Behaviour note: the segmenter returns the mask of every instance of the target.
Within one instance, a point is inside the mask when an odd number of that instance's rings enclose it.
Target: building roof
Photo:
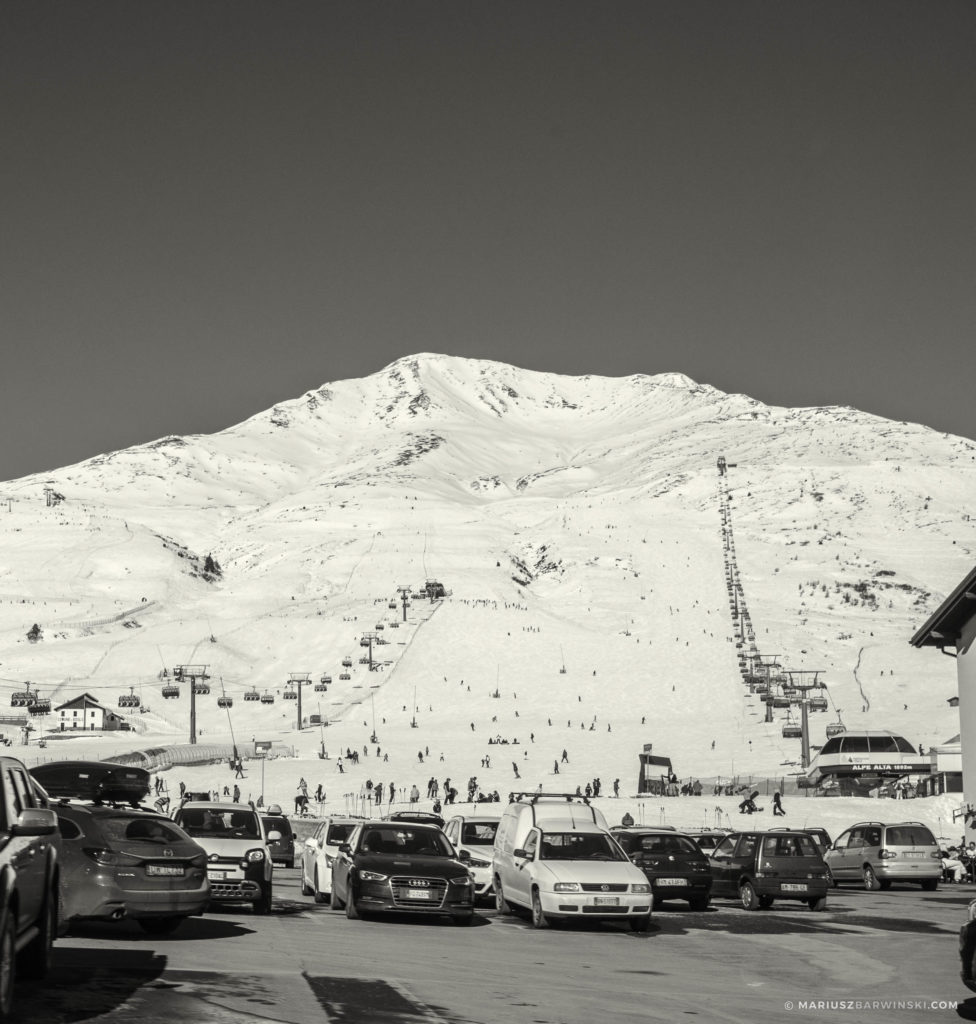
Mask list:
[[[918,631],[912,637],[910,642],[914,647],[931,646],[940,647],[953,646],[959,638],[966,623],[976,615],[976,568],[975,566]]]
[[[94,707],[104,711],[108,710],[93,697],[86,692],[56,707],[55,712],[64,709],[81,708]]]

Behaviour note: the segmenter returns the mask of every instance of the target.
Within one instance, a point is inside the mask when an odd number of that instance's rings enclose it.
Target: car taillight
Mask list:
[[[83,847],[82,852],[98,864],[102,866],[135,866],[142,863],[142,859],[119,853],[107,848],[97,848]]]
[[[879,857],[882,859],[893,859],[897,857],[897,853],[884,848],[882,848],[879,853]]]

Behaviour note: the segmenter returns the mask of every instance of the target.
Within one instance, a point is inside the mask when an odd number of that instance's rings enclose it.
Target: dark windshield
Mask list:
[[[135,841],[171,844],[187,841],[188,837],[185,832],[168,819],[162,818],[134,818],[121,816],[99,818],[99,824],[106,839],[110,841]]]
[[[626,856],[609,836],[597,833],[583,832],[568,832],[564,833],[544,833],[541,838],[539,859],[544,860],[627,860]]]
[[[390,828],[372,827],[364,831],[358,852],[370,854],[386,854],[396,856],[419,856],[454,857],[454,851],[447,839],[441,832],[430,829],[420,829],[414,830],[407,827]]]
[[[344,824],[330,824],[325,841],[327,845],[337,846],[346,841],[356,826],[354,822]]]
[[[935,846],[936,842],[932,834],[924,825],[904,825],[888,827],[884,843],[889,846],[912,846],[916,845]]]
[[[211,837],[256,838],[261,834],[256,815],[248,811],[231,811],[206,808],[186,808],[181,815],[181,826],[193,837]]]
[[[466,822],[462,831],[460,841],[466,845],[477,846],[489,846],[493,844],[498,825],[497,821],[489,822]]]

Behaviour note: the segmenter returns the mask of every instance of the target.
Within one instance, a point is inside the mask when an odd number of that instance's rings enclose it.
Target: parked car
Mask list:
[[[261,816],[266,834],[275,831],[280,834],[280,838],[276,840],[269,840],[268,845],[273,863],[281,863],[284,867],[294,868],[296,854],[294,833],[289,820],[282,812],[280,806],[276,804],[272,804],[267,808],[267,812]]]
[[[827,830],[821,827],[806,827],[795,829],[791,829],[784,827],[770,829],[771,832],[792,831],[801,831],[811,836],[819,846],[823,855],[832,846],[832,840]]]
[[[177,823],[204,848],[208,857],[208,878],[210,885],[210,904],[250,903],[255,914],[267,914],[271,912],[273,892],[273,865],[269,843],[282,837],[276,830],[266,833],[259,813],[253,803],[243,804],[208,802],[188,802],[180,805],[174,816]]]
[[[441,829],[433,825],[386,821],[368,821],[358,824],[346,842],[340,845],[338,855],[333,862],[330,902],[333,908],[345,907],[347,918],[356,919],[378,911],[391,911],[449,916],[456,925],[470,925],[474,915],[474,888],[471,876],[463,859],[458,857]]]
[[[172,933],[187,917],[202,914],[210,898],[205,851],[168,817],[138,804],[150,791],[150,774],[146,769],[107,762],[64,761],[37,766],[30,772],[50,794],[62,838],[62,917],[66,923],[86,919],[115,920],[134,919],[146,933],[157,935]]]
[[[828,885],[828,872],[818,846],[810,836],[803,832],[796,831],[756,832],[732,833],[718,844],[710,859],[713,880],[712,895],[738,897],[745,910],[767,909],[777,899],[799,900],[807,903],[811,910],[820,911],[825,908]]]
[[[316,904],[328,903],[330,899],[333,862],[338,854],[339,846],[348,839],[355,827],[363,821],[362,817],[332,816],[319,824],[312,836],[306,839],[302,852],[301,863],[301,886],[303,895],[314,897]]]
[[[960,929],[959,948],[961,963],[961,977],[964,984],[972,991],[976,991],[976,900],[971,900],[968,905],[967,912],[967,920]]]
[[[474,879],[476,901],[486,900],[493,897],[491,862],[494,840],[500,819],[500,814],[473,813],[456,815],[447,822],[444,828],[445,834],[459,854],[466,853],[468,857],[465,861]]]
[[[492,877],[497,909],[501,914],[518,907],[530,911],[533,927],[544,928],[558,919],[626,920],[634,932],[648,931],[653,902],[650,884],[642,871],[633,864],[612,837],[602,814],[584,799],[577,799],[573,794],[521,794],[503,812],[493,846]]]
[[[687,900],[693,911],[705,911],[709,905],[712,882],[711,870],[708,858],[691,837],[674,831],[643,827],[616,826],[610,832],[635,865],[641,869],[650,883],[655,902],[673,899]]]
[[[731,833],[732,829],[705,829],[703,830],[688,830],[682,833],[693,839],[706,856],[709,856],[719,843]]]
[[[61,860],[61,845],[55,813],[47,805],[46,795],[19,760],[4,755],[0,760],[2,783],[0,787],[0,1018],[7,1019],[12,1015],[16,976],[37,979],[45,977],[51,969],[52,946],[59,928],[59,903]]]
[[[940,847],[928,827],[916,821],[889,824],[874,821],[858,823],[841,834],[824,856],[834,884],[860,881],[867,890],[888,889],[894,881],[917,883],[926,891],[936,891],[943,872]]]

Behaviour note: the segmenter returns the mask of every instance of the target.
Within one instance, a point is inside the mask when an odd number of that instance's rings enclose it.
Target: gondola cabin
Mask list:
[[[298,694],[296,690],[292,689],[286,689],[282,696],[286,700],[297,700]]]
[[[339,674],[339,679],[343,681],[347,681],[351,679],[351,674],[344,672]]]
[[[313,690],[316,692],[326,692],[329,686],[323,681],[314,684]]]
[[[233,706],[233,698],[223,695],[218,698],[217,703],[218,707],[228,709]]]
[[[829,738],[843,734],[846,730],[846,726],[839,719],[838,722],[830,723],[826,726],[826,736]]]
[[[47,715],[51,713],[52,704],[50,698],[36,698],[28,707],[28,713],[34,716]]]
[[[210,692],[210,685],[203,679],[198,680],[191,677],[192,688],[194,694],[203,695],[208,695]]]
[[[23,692],[16,692],[11,695],[11,707],[28,707],[35,701],[35,695],[28,691]]]
[[[257,690],[249,690],[245,691],[244,698],[245,702],[256,702],[260,701],[261,695]]]
[[[809,706],[812,711],[828,711],[828,702],[826,697],[813,697],[809,699]]]
[[[395,601],[390,601],[387,607],[391,610],[396,610],[397,606]]]
[[[121,708],[139,708],[141,705],[141,700],[139,696],[135,695],[134,688],[130,688],[130,693],[126,694],[120,695],[118,699],[118,706]]]
[[[264,704],[275,704],[275,699],[274,695],[269,692],[266,692],[260,696],[260,702]]]
[[[782,726],[782,734],[783,738],[802,738],[802,726],[796,723],[788,722]]]

